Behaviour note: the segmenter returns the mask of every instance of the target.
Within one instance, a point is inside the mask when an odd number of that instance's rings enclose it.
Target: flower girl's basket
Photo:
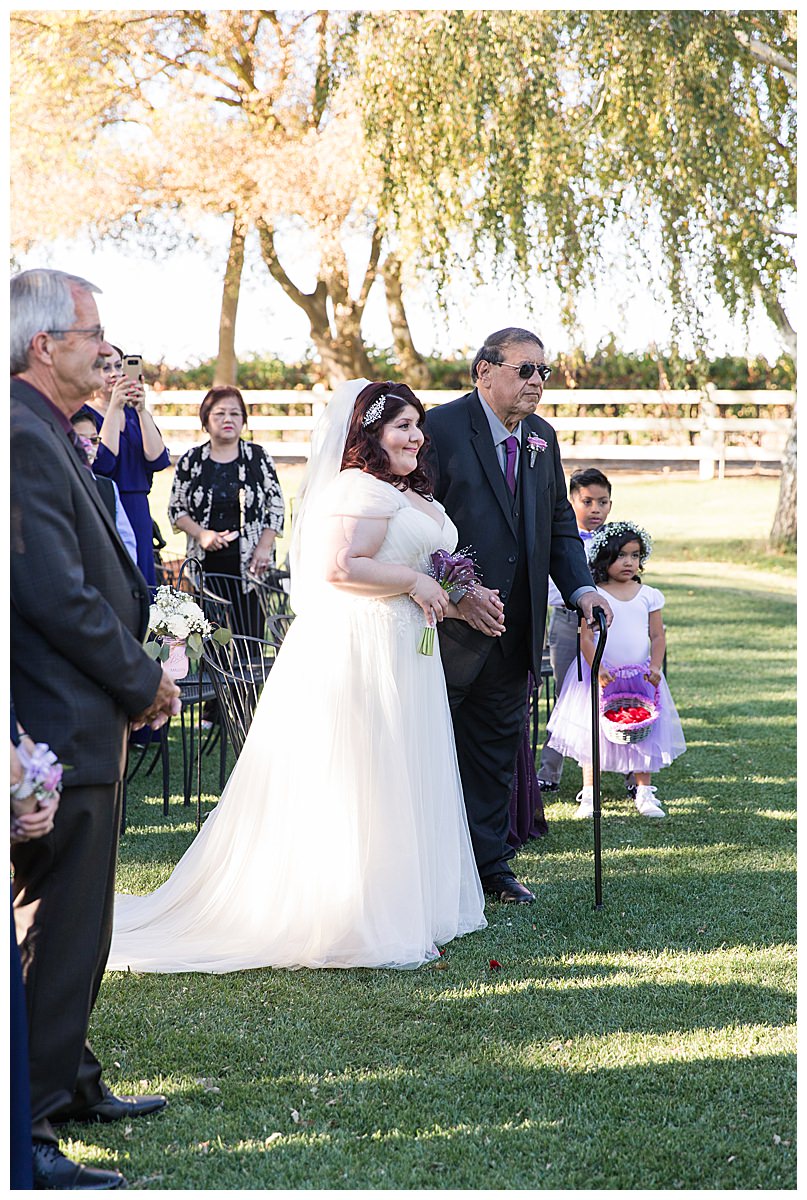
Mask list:
[[[638,687],[631,688],[627,680],[643,677],[648,665],[624,665],[611,671],[617,678],[603,687],[601,703],[601,729],[606,739],[617,744],[636,744],[646,739],[660,714],[659,690],[657,686],[652,700]],[[627,722],[608,719],[607,714],[618,709],[640,707],[647,710],[650,715],[643,719]]]

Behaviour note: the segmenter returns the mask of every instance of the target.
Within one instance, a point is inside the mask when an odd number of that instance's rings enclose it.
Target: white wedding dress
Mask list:
[[[437,946],[485,925],[482,892],[471,849],[437,638],[432,658],[416,652],[425,617],[408,595],[385,599],[359,598],[323,581],[333,515],[388,518],[387,535],[375,559],[425,570],[433,550],[456,548],[457,530],[437,502],[434,507],[443,524],[411,505],[402,492],[370,475],[352,469],[341,473],[321,494],[309,523],[307,601],[291,626],[265,686],[243,751],[218,804],[166,883],[148,897],[117,895],[109,970],[225,972],[256,967],[414,967],[438,955]]]

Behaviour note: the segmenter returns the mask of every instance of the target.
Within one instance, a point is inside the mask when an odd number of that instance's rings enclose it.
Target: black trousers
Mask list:
[[[528,693],[527,684],[528,675],[526,641],[522,652],[503,654],[501,644],[495,641],[484,656],[469,653],[451,637],[443,636],[440,642],[469,828],[478,871],[481,877],[511,870],[509,863],[516,853],[508,843],[510,801],[517,753],[524,731]]]
[[[111,941],[115,875],[122,789],[121,783],[98,786],[64,787],[53,831],[47,837],[13,847],[15,924],[22,962],[28,1025],[32,1131],[36,1140],[56,1141],[49,1119],[78,1113],[101,1100],[107,1091],[101,1080],[102,1068],[86,1041],[89,1020],[101,983]]]

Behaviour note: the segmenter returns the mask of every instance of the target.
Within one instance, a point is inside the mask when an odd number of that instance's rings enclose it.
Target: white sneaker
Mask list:
[[[656,787],[648,785],[638,785],[635,798],[635,804],[638,811],[642,816],[657,818],[664,818],[666,815],[655,798]]]
[[[584,786],[576,796],[579,806],[573,815],[577,819],[589,818],[593,816],[593,786]]]

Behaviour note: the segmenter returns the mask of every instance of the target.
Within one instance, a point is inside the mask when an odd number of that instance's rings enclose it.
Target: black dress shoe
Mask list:
[[[559,784],[557,783],[539,778],[537,778],[538,787],[542,793],[556,793],[559,789]]]
[[[148,1115],[164,1108],[168,1102],[163,1095],[125,1096],[119,1097],[109,1093],[98,1103],[67,1119],[81,1123],[98,1122],[108,1123],[118,1120]]]
[[[118,1171],[98,1168],[75,1163],[69,1159],[52,1143],[34,1141],[32,1147],[34,1188],[38,1190],[110,1190],[126,1188],[127,1184],[123,1175]]]
[[[481,878],[484,893],[494,897],[502,903],[516,903],[523,904],[535,902],[535,896],[511,874],[500,873]]]

